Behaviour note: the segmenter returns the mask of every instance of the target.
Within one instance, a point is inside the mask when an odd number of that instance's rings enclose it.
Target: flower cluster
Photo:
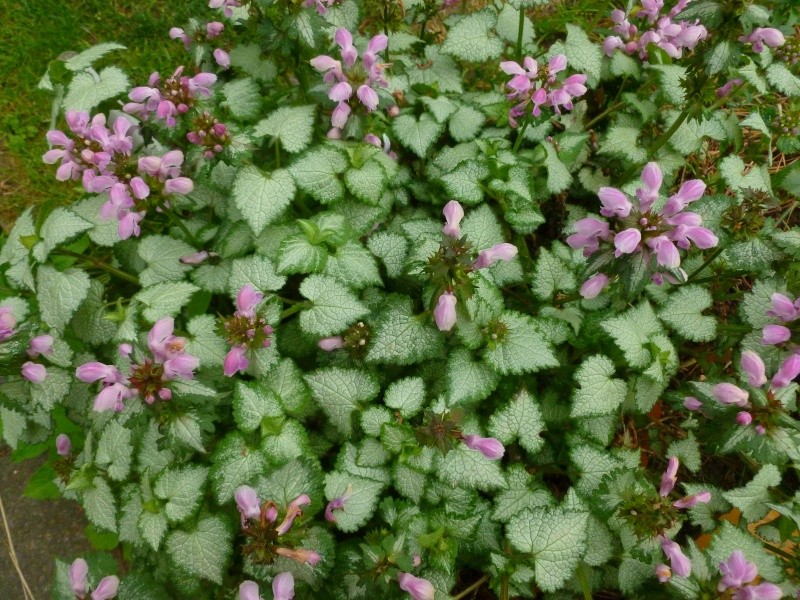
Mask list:
[[[88,565],[84,559],[78,557],[71,565],[69,571],[69,579],[71,588],[77,599],[84,600],[89,592],[88,574],[89,570]],[[116,597],[120,583],[118,577],[114,576],[106,576],[99,582],[90,595],[91,600],[110,600]]]
[[[353,36],[346,28],[340,28],[335,31],[334,39],[340,49],[341,60],[337,60],[330,56],[321,55],[311,59],[310,63],[317,71],[324,73],[323,81],[330,86],[327,97],[338,103],[331,116],[332,129],[328,136],[336,138],[341,136],[341,131],[345,126],[353,108],[349,103],[353,95],[353,90],[356,86],[356,97],[369,113],[374,111],[379,103],[377,88],[386,87],[388,83],[383,75],[384,65],[380,63],[379,53],[387,48],[388,38],[384,35],[376,35],[369,40],[366,51],[363,53],[361,63],[357,64],[359,54],[353,43]]]
[[[763,327],[761,343],[765,345],[781,345],[791,340],[792,330],[786,325],[800,319],[800,297],[793,301],[783,294],[775,293],[771,295],[771,308],[767,313],[768,316],[778,319],[782,324],[769,324]]]
[[[659,493],[661,497],[666,498],[673,490],[677,482],[677,472],[680,464],[677,457],[673,456],[668,459],[668,466],[662,476],[660,484]],[[674,508],[685,509],[691,508],[700,503],[708,503],[711,499],[711,493],[708,491],[704,491],[676,500],[673,504]]]
[[[744,44],[752,44],[752,48],[754,52],[759,53],[763,51],[764,46],[775,48],[783,46],[786,40],[783,34],[778,29],[772,28],[767,28],[757,27],[750,34],[739,36],[738,41]]]
[[[191,77],[183,75],[184,67],[180,65],[171,76],[162,82],[160,74],[156,72],[152,73],[148,81],[148,86],[141,86],[133,88],[129,94],[130,102],[124,105],[123,110],[145,121],[154,115],[158,119],[164,121],[168,127],[174,127],[177,123],[176,116],[185,114],[195,106],[197,99],[202,97],[206,98],[211,95],[210,87],[215,83],[217,78],[215,74],[202,72]]]
[[[139,395],[149,404],[153,403],[157,397],[163,400],[170,400],[173,394],[167,382],[177,379],[193,379],[195,370],[199,365],[199,360],[185,352],[186,339],[173,335],[175,321],[171,318],[163,318],[154,324],[148,335],[148,348],[152,356],[139,356],[136,364],[131,357],[135,349],[129,344],[121,344],[118,351],[123,359],[132,360],[128,375],[124,375],[116,366],[95,362],[90,362],[77,367],[76,377],[86,383],[102,381],[103,387],[95,399],[94,410],[98,411],[109,410],[121,411],[124,407],[123,401]]]
[[[283,520],[278,523],[278,506],[270,500],[261,502],[256,491],[245,484],[236,490],[235,499],[241,518],[242,531],[248,538],[248,542],[244,549],[245,554],[249,555],[254,562],[260,564],[269,564],[279,555],[293,560],[300,564],[317,565],[322,558],[316,551],[302,548],[295,548],[289,539],[281,539],[289,533],[296,518],[302,515],[301,507],[311,503],[310,496],[303,494],[294,499],[286,509]]]
[[[749,403],[750,393],[736,385],[727,382],[716,384],[713,388],[714,398],[724,405],[734,406],[745,409],[739,412],[736,417],[736,422],[742,426],[749,426],[755,419],[760,421],[762,416],[764,422],[758,422],[755,428],[756,433],[762,435],[766,433],[766,422],[772,410],[770,405],[775,393],[789,385],[800,373],[800,354],[793,354],[784,360],[774,375],[766,392],[766,406],[757,406]],[[757,389],[761,388],[767,383],[766,368],[764,363],[760,356],[753,351],[747,350],[742,353],[740,365],[751,387]]]
[[[169,205],[164,198],[173,195],[186,195],[194,189],[192,180],[182,175],[183,153],[177,149],[160,156],[146,156],[136,159],[132,155],[134,145],[133,138],[129,135],[132,125],[126,117],[117,117],[110,131],[106,126],[105,116],[100,114],[90,119],[86,112],[67,110],[66,119],[72,136],[58,130],[51,130],[46,135],[51,145],[60,147],[47,151],[42,158],[48,165],[61,161],[55,177],[60,180],[81,179],[86,191],[92,193],[108,193],[108,201],[101,207],[100,216],[105,219],[119,219],[118,233],[121,239],[140,235],[140,223],[149,209]]]
[[[34,359],[42,355],[53,355],[52,349],[54,341],[53,337],[45,334],[32,338],[27,351],[28,356]],[[31,361],[27,361],[22,365],[21,372],[22,376],[29,381],[35,384],[41,384],[46,378],[47,374],[46,367],[39,363]]]
[[[291,600],[295,597],[294,586],[294,579],[291,573],[287,572],[283,572],[275,576],[272,583],[273,600]],[[241,583],[239,589],[239,600],[261,600],[258,584],[249,580]]]
[[[445,239],[438,252],[429,259],[428,271],[436,280],[437,287],[446,288],[439,294],[433,313],[437,327],[442,331],[450,331],[457,321],[457,300],[456,291],[461,284],[468,284],[468,275],[473,271],[490,267],[499,261],[509,261],[517,255],[517,248],[510,243],[500,243],[479,252],[477,258],[473,259],[470,244],[461,237],[460,223],[464,216],[464,211],[459,202],[453,200],[446,204],[443,211],[446,222],[443,228]]]
[[[509,121],[512,127],[516,127],[519,118],[525,116],[530,107],[530,113],[535,117],[541,116],[541,107],[552,107],[556,114],[561,114],[561,107],[570,111],[573,106],[572,100],[585,94],[587,90],[585,83],[587,78],[586,74],[572,74],[561,82],[557,82],[557,75],[568,67],[566,55],[558,54],[550,59],[547,64],[541,66],[532,57],[524,57],[522,65],[512,61],[501,62],[500,67],[503,72],[514,77],[505,85],[511,90],[506,97],[518,103],[509,111]]]
[[[654,210],[654,205],[658,199],[663,177],[660,167],[652,161],[644,167],[641,177],[643,186],[636,190],[636,201],[632,201],[619,188],[603,187],[597,192],[602,205],[600,215],[614,219],[614,230],[606,221],[594,218],[584,218],[575,223],[575,232],[566,239],[571,248],[582,248],[585,256],[590,256],[600,249],[601,243],[613,246],[615,257],[642,253],[644,260],[651,263],[654,256],[656,265],[670,269],[677,269],[681,262],[679,249],[688,249],[692,243],[701,250],[717,246],[718,239],[710,230],[703,227],[701,215],[683,210],[692,202],[703,196],[706,185],[697,179],[684,182],[677,193],[671,196],[660,209]],[[584,283],[580,293],[586,298],[592,298],[598,295],[610,280],[606,274],[598,273]],[[656,272],[653,279],[657,283],[663,282],[663,274]]]
[[[224,374],[230,377],[241,371],[245,371],[250,364],[246,353],[261,348],[267,347],[272,343],[269,337],[273,332],[272,327],[267,324],[263,317],[259,316],[256,309],[263,299],[263,294],[255,290],[251,285],[247,284],[241,288],[237,296],[236,303],[237,309],[233,316],[223,320],[222,325],[223,332],[232,347],[224,360]]]
[[[203,150],[203,155],[207,160],[222,152],[226,146],[230,145],[231,139],[227,126],[219,121],[211,113],[204,111],[193,120],[191,129],[186,136],[189,142],[198,146]]]
[[[778,600],[784,596],[783,591],[773,583],[761,583],[757,585],[745,585],[753,582],[758,574],[756,565],[747,561],[742,551],[736,549],[728,559],[719,563],[719,569],[723,576],[718,585],[718,591],[735,590],[731,600]]]
[[[702,40],[708,38],[708,31],[698,20],[693,23],[677,19],[682,11],[686,8],[690,0],[679,0],[666,16],[662,16],[661,11],[664,6],[663,0],[641,0],[641,8],[631,13],[634,17],[641,20],[641,29],[630,22],[628,14],[618,8],[611,12],[611,19],[614,24],[613,30],[617,35],[608,36],[603,43],[604,52],[611,57],[617,48],[630,55],[638,53],[641,59],[648,58],[648,45],[653,44],[673,58],[680,58],[684,50],[691,50]]]
[[[193,42],[203,43],[218,38],[224,29],[224,24],[218,21],[207,22],[204,27],[193,27],[188,32],[182,28],[174,27],[169,30],[169,34],[170,38],[179,40],[183,43],[185,48],[189,50]],[[212,55],[219,66],[226,69],[230,67],[230,57],[227,51],[220,47],[213,49]]]

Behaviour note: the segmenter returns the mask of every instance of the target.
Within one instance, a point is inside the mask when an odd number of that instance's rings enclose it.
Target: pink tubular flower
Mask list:
[[[763,328],[761,344],[766,345],[778,345],[788,341],[791,337],[791,331],[786,326],[770,324],[772,325],[767,325]]]
[[[29,347],[27,351],[28,355],[34,358],[39,356],[41,354],[51,355],[53,352],[52,348],[54,341],[53,337],[49,335],[40,335],[31,339]]]
[[[434,316],[437,327],[441,331],[450,331],[455,324],[457,319],[456,307],[457,299],[455,295],[449,290],[440,295],[436,306],[434,310]]]
[[[585,94],[587,90],[585,84],[587,77],[583,74],[574,74],[566,78],[561,84],[557,83],[557,74],[567,68],[567,59],[565,55],[560,54],[551,58],[548,64],[540,68],[536,60],[530,57],[524,57],[522,65],[512,61],[504,61],[499,64],[501,70],[513,78],[505,85],[509,90],[507,98],[518,103],[509,111],[509,121],[512,127],[516,127],[518,118],[524,116],[530,106],[530,114],[538,118],[541,114],[541,106],[552,107],[556,114],[561,114],[561,106],[570,111],[573,106],[572,100]]]
[[[444,234],[451,237],[458,238],[461,236],[460,223],[464,216],[464,211],[460,203],[454,200],[450,200],[443,208],[443,212],[446,222],[443,228]]]
[[[293,549],[282,547],[274,549],[276,554],[289,558],[300,564],[308,564],[312,566],[316,566],[322,558],[320,554],[313,550],[298,548]]]
[[[753,419],[752,414],[746,411],[740,411],[736,417],[736,423],[741,426],[745,427],[750,425]]]
[[[771,386],[774,390],[788,386],[800,373],[800,354],[793,354],[783,361],[778,370],[771,380]]]
[[[293,575],[289,572],[283,572],[275,576],[272,584],[273,600],[292,600],[295,594],[294,587],[294,580]]]
[[[255,490],[251,486],[244,485],[237,488],[235,495],[235,499],[241,518],[243,527],[248,519],[259,519],[261,511],[261,503]]]
[[[400,588],[411,596],[415,600],[433,600],[435,595],[435,589],[430,581],[415,576],[409,573],[401,572],[397,574]]]
[[[689,397],[684,398],[684,406],[689,410],[694,411],[699,410],[702,406],[702,402],[695,397],[687,396]]]
[[[147,86],[134,87],[129,96],[131,102],[124,105],[123,110],[143,120],[147,120],[154,116],[159,120],[163,120],[168,127],[174,127],[177,123],[176,117],[185,114],[194,107],[198,99],[210,96],[210,87],[217,79],[213,73],[200,73],[192,77],[183,75],[184,67],[180,66],[175,71],[172,76],[162,82],[159,73],[155,72],[151,75]]]
[[[71,451],[71,442],[69,437],[65,434],[59,434],[56,438],[55,442],[57,454],[63,457],[69,456]]]
[[[69,578],[72,591],[77,597],[82,599],[85,598],[88,591],[88,565],[84,559],[78,557],[71,565],[69,571]]]
[[[629,228],[615,235],[614,240],[615,252],[615,256],[619,257],[623,254],[631,254],[641,249],[640,244],[642,237],[640,230],[633,228]]]
[[[490,267],[499,260],[506,261],[512,260],[518,253],[516,246],[508,243],[499,243],[486,250],[481,251],[478,257],[474,263],[474,269],[480,269]]]
[[[585,218],[578,221],[574,224],[575,234],[569,236],[566,240],[569,246],[576,249],[583,248],[583,254],[588,257],[599,249],[601,241],[610,241],[611,235],[608,223],[594,218]]]
[[[685,555],[678,544],[662,535],[659,536],[662,549],[669,560],[671,568],[674,574],[680,577],[688,577],[691,573],[691,561]]]
[[[310,504],[311,500],[307,494],[302,494],[293,500],[288,507],[284,519],[280,524],[276,530],[279,535],[284,535],[291,528],[296,517],[302,515],[301,507]]]
[[[742,407],[746,406],[749,397],[749,393],[735,385],[728,383],[721,383],[714,386],[712,393],[720,403]]]
[[[239,591],[238,600],[263,600],[259,592],[259,587],[257,583],[253,581],[247,580],[240,584]]]
[[[343,509],[347,501],[352,495],[352,487],[348,485],[344,493],[340,496],[335,498],[328,503],[325,510],[325,519],[330,522],[336,522],[336,516],[333,511]]]
[[[388,39],[384,34],[377,35],[369,40],[366,51],[362,54],[362,65],[356,66],[359,54],[353,43],[353,36],[346,28],[340,28],[335,31],[334,39],[340,50],[341,61],[326,55],[317,56],[310,61],[312,67],[323,74],[323,81],[332,86],[329,90],[329,98],[338,103],[332,114],[331,123],[335,129],[340,130],[344,128],[353,108],[350,104],[353,96],[353,85],[357,86],[355,96],[368,113],[377,109],[379,102],[377,88],[387,87],[388,83],[382,72],[385,65],[381,63],[378,54],[388,46]]]
[[[674,502],[673,505],[675,508],[684,509],[692,508],[700,503],[708,503],[711,499],[711,492],[708,491],[704,491],[697,494],[691,495]]]
[[[679,461],[677,457],[673,456],[668,459],[668,465],[666,471],[662,474],[660,489],[659,493],[661,497],[665,497],[669,495],[677,482],[677,473],[679,466]]]
[[[773,48],[782,46],[785,42],[785,38],[782,32],[774,28],[764,28],[758,27],[752,31],[749,35],[742,35],[737,40],[746,44],[752,44],[753,51],[757,53],[762,52],[764,45]]]
[[[800,301],[800,298],[794,302],[783,294],[777,293],[773,293],[771,297],[771,309],[766,312],[768,316],[779,318],[782,322],[790,322],[796,320],[800,315],[800,310],[797,305]]]
[[[609,282],[608,276],[602,273],[597,273],[585,281],[580,288],[579,292],[582,297],[586,299],[592,299],[596,297],[608,286]]]
[[[116,576],[105,576],[99,583],[91,595],[91,600],[110,600],[116,596],[120,582]]]
[[[748,381],[751,386],[759,387],[765,384],[767,380],[765,364],[758,354],[749,350],[743,352],[741,358],[741,366],[748,378]]]
[[[498,440],[494,438],[484,438],[477,435],[464,435],[463,440],[464,444],[470,449],[478,451],[486,458],[490,460],[499,460],[504,454],[505,450],[503,444]]]
[[[655,572],[659,582],[664,583],[668,582],[672,576],[672,572],[670,568],[665,564],[660,564],[655,567]]]
[[[319,348],[325,351],[331,351],[336,349],[340,349],[344,347],[344,339],[340,336],[336,336],[332,337],[324,338],[319,340],[318,345]]]
[[[206,260],[212,256],[216,256],[216,253],[205,251],[201,251],[199,252],[193,253],[182,257],[179,259],[181,263],[191,265],[195,265],[202,264]]]
[[[7,306],[0,306],[0,342],[4,341],[10,338],[15,332],[17,322],[13,315],[11,308]]]
[[[224,361],[223,370],[225,376],[230,377],[234,376],[239,372],[245,372],[249,365],[249,361],[246,356],[247,348],[244,346],[234,346],[227,354]]]
[[[735,550],[729,558],[719,564],[719,569],[723,576],[718,585],[718,591],[722,592],[730,588],[739,588],[755,579],[757,575],[757,569],[756,565],[747,561],[741,550]]]
[[[223,319],[223,326],[227,334],[228,341],[231,345],[231,349],[226,356],[224,364],[224,375],[233,377],[237,372],[246,370],[250,363],[246,353],[270,346],[271,342],[270,336],[273,332],[272,328],[263,317],[258,314],[258,307],[264,296],[249,284],[241,288],[237,295],[236,304],[237,309],[232,317]]]
[[[41,384],[46,379],[47,373],[46,369],[43,365],[29,361],[22,364],[21,373],[23,377],[32,383],[37,384]]]
[[[738,79],[733,79],[727,82],[716,90],[716,94],[718,98],[724,97],[731,93],[734,89],[742,84],[742,80],[737,78]]]
[[[784,595],[780,587],[771,583],[762,583],[755,586],[748,586],[737,590],[732,596],[732,600],[780,600]]]

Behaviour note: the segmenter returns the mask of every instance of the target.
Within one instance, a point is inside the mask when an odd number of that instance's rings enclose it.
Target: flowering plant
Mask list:
[[[84,194],[75,204],[24,211],[0,250],[0,419],[3,441],[23,455],[50,454],[28,491],[38,498],[62,496],[82,503],[98,553],[58,561],[56,599],[278,598],[457,600],[463,598],[782,598],[797,594],[800,438],[796,397],[800,372],[800,259],[797,29],[791,1],[768,7],[740,2],[644,0],[634,7],[611,6],[590,27],[559,7],[532,1],[211,0],[209,13],[168,32],[188,50],[184,64],[135,86],[118,67],[93,67],[118,45],[106,43],[52,64],[41,85],[55,92],[55,121],[43,159],[65,185],[79,181]],[[122,573],[107,550],[120,546],[127,565]]]

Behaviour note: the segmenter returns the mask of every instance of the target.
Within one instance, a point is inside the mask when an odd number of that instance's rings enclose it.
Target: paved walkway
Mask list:
[[[8,453],[8,448],[0,447],[0,489],[18,560],[36,600],[46,600],[50,598],[50,590],[54,575],[56,556],[68,561],[91,549],[84,537],[85,520],[77,503],[63,500],[51,500],[41,501],[23,497],[23,492],[30,476],[43,461],[44,457],[19,463],[12,462]],[[0,521],[0,600],[22,600],[24,596],[18,577],[9,556],[5,533]]]

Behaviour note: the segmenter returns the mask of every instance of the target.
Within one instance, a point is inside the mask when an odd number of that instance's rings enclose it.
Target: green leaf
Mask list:
[[[781,479],[780,471],[774,465],[768,464],[763,466],[760,470],[746,486],[724,492],[723,497],[742,512],[743,517],[749,522],[753,523],[763,518],[770,510],[769,503],[774,501],[768,488],[780,485]]]
[[[400,143],[411,150],[420,158],[425,158],[428,150],[438,138],[444,128],[443,124],[438,123],[435,118],[426,112],[417,119],[412,115],[404,114],[395,118],[392,123],[392,129]]]
[[[192,266],[181,263],[181,258],[195,252],[194,248],[186,243],[168,236],[158,235],[151,235],[141,239],[138,246],[138,256],[147,263],[147,267],[139,274],[139,279],[142,286],[147,287],[158,283],[183,279],[184,273],[191,270]]]
[[[302,273],[320,273],[328,262],[328,252],[324,246],[312,244],[302,232],[287,237],[281,242],[278,252],[277,270],[282,275]]]
[[[93,224],[83,219],[70,210],[57,206],[48,216],[42,225],[38,235],[41,241],[34,246],[32,253],[34,258],[40,262],[44,262],[49,254],[58,246],[72,239],[81,233],[92,228]]]
[[[375,259],[359,242],[349,242],[335,250],[335,254],[330,255],[324,271],[325,275],[333,277],[357,290],[371,285],[382,286],[382,280]]]
[[[190,320],[187,326],[189,334],[187,342],[187,354],[194,356],[199,359],[201,368],[211,367],[218,368],[223,362],[229,348],[225,341],[217,335],[217,320],[211,315],[200,315]]]
[[[262,498],[267,498],[275,502],[277,506],[284,507],[302,494],[308,494],[313,500],[321,496],[322,476],[320,468],[309,461],[303,460],[293,460],[276,470],[272,470],[265,478],[260,480],[256,487]]]
[[[514,549],[533,556],[536,583],[543,591],[552,592],[562,588],[567,580],[572,577],[580,559],[585,551],[588,519],[588,513],[580,512],[569,512],[560,507],[540,510],[526,509],[511,519],[507,528],[506,534]]]
[[[338,471],[332,471],[325,476],[325,496],[330,501],[345,495],[347,499],[343,507],[333,511],[336,526],[339,530],[347,533],[356,531],[370,519],[376,508],[380,494],[384,486],[378,482]]]
[[[258,81],[269,82],[273,80],[277,74],[277,68],[273,62],[261,58],[261,48],[259,44],[252,43],[250,44],[238,44],[233,47],[229,53],[231,65],[236,68],[240,69]]]
[[[716,335],[716,322],[714,316],[705,316],[700,313],[711,306],[713,302],[710,292],[702,286],[689,285],[681,287],[667,298],[665,305],[658,311],[658,316],[682,337],[695,342],[705,342],[713,340]]]
[[[133,447],[131,443],[132,431],[120,424],[116,420],[112,420],[106,426],[99,439],[95,456],[95,462],[100,466],[106,469],[112,480],[121,481],[127,477],[130,470],[133,452]]]
[[[329,146],[321,146],[309,152],[288,168],[299,188],[307,193],[320,203],[326,204],[343,199],[344,194],[344,187],[339,177],[348,167],[348,161],[344,153],[337,148]]]
[[[276,291],[282,288],[286,282],[286,278],[278,275],[272,262],[266,257],[253,255],[232,261],[228,282],[228,291],[233,299],[244,285],[249,284],[257,290],[266,291]]]
[[[127,76],[122,70],[114,66],[110,66],[103,69],[98,73],[85,71],[76,73],[70,83],[62,104],[64,110],[72,110],[85,111],[91,113],[94,108],[104,101],[128,92],[131,87]]]
[[[464,348],[459,348],[450,353],[447,368],[447,379],[450,404],[462,403],[466,404],[480,401],[489,396],[497,387],[499,380],[499,376],[496,371],[481,361],[474,361],[470,352]]]
[[[546,141],[541,143],[546,151],[545,165],[548,171],[547,182],[547,191],[553,194],[559,193],[567,189],[572,182],[572,177],[566,165],[561,161],[555,148],[552,143]]]
[[[505,311],[498,320],[507,330],[485,353],[485,360],[500,373],[504,375],[539,371],[545,368],[554,367],[560,365],[549,345],[537,330],[531,318],[520,313]]]
[[[641,130],[638,127],[616,124],[609,128],[606,138],[602,143],[599,152],[601,154],[615,156],[624,158],[633,163],[642,163],[646,161],[647,157],[646,151],[637,144]]]
[[[533,455],[544,446],[544,440],[540,435],[545,427],[541,411],[534,399],[527,390],[523,390],[518,393],[504,406],[496,411],[490,418],[488,429],[490,434],[507,446],[517,440],[521,446]]]
[[[379,231],[370,237],[367,243],[368,248],[374,255],[382,260],[386,268],[387,274],[390,278],[397,278],[403,274],[408,245],[406,238],[401,235],[387,232]]]
[[[782,63],[776,61],[767,68],[767,78],[771,85],[784,94],[795,97],[800,96],[800,79],[795,75]]]
[[[489,176],[489,169],[485,164],[476,160],[469,160],[461,163],[451,172],[446,174],[441,177],[442,182],[448,195],[456,197],[462,204],[472,205],[482,203],[484,196],[484,192],[481,186],[481,181]]]
[[[501,491],[495,496],[495,506],[491,518],[503,522],[507,522],[513,517],[525,509],[531,509],[552,506],[554,502],[552,495],[543,485],[534,486],[533,478],[522,464],[512,464],[509,468],[507,474],[508,488]]]
[[[241,168],[237,173],[233,188],[233,197],[234,201],[256,236],[259,235],[267,225],[271,223],[288,207],[295,195],[295,183],[289,172],[284,169],[278,169],[267,175],[261,172],[257,167],[250,165]]]
[[[693,473],[699,472],[701,465],[701,452],[696,438],[693,432],[689,431],[686,438],[678,440],[674,440],[669,446],[666,456],[675,456],[680,459],[680,463]]]
[[[384,403],[389,407],[398,410],[404,418],[409,418],[417,414],[424,404],[425,388],[423,379],[419,377],[409,377],[394,382],[387,388],[384,399]]]
[[[49,265],[43,265],[38,268],[36,283],[37,294],[42,320],[55,330],[62,331],[89,292],[90,286],[89,276],[83,270],[71,269],[60,272]]]
[[[82,492],[82,501],[88,520],[96,526],[117,533],[117,524],[116,501],[110,487],[104,478],[100,476],[96,476],[93,480],[93,487]]]
[[[575,391],[571,413],[571,417],[580,417],[610,415],[615,414],[627,396],[627,386],[624,380],[611,378],[615,371],[614,363],[608,358],[602,355],[596,355],[586,358],[576,372],[575,378],[580,387]]]
[[[143,289],[133,297],[146,307],[141,313],[149,322],[155,322],[166,316],[176,316],[189,301],[193,293],[200,289],[196,286],[187,282],[165,282]]]
[[[440,462],[438,468],[438,474],[441,480],[451,485],[487,491],[506,487],[505,479],[500,468],[500,461],[487,459],[478,451],[470,449],[460,443],[455,449],[450,450]]]
[[[255,431],[265,418],[283,418],[283,412],[278,399],[272,391],[256,382],[248,382],[238,381],[234,392],[233,405],[234,418],[240,430],[247,432]]]
[[[759,575],[765,581],[780,583],[784,578],[783,571],[775,555],[768,553],[764,548],[760,540],[748,532],[738,528],[726,520],[718,520],[721,526],[711,538],[711,542],[706,552],[712,564],[717,564],[728,559],[734,550],[740,550],[745,556],[746,560],[755,564]]]
[[[136,525],[139,533],[144,540],[150,545],[153,550],[157,552],[169,527],[166,516],[160,512],[155,513],[146,511],[142,511],[138,518]]]
[[[46,379],[40,384],[35,384],[31,385],[31,398],[33,405],[49,413],[57,402],[66,396],[69,391],[72,380],[70,374],[61,369],[48,366]]]
[[[566,24],[567,36],[565,44],[565,53],[567,57],[569,66],[577,72],[586,74],[590,85],[594,85],[600,78],[602,67],[602,60],[603,54],[601,48],[596,44],[592,43],[582,27],[571,24]]]
[[[164,509],[164,513],[171,523],[179,523],[184,521],[192,515],[199,505],[203,495],[208,472],[208,468],[196,465],[166,470],[158,479],[154,488],[155,495],[166,502]]]
[[[20,437],[26,428],[26,419],[24,415],[4,407],[0,405],[0,422],[3,438],[12,449],[16,449]]]
[[[663,332],[661,325],[657,319],[650,304],[645,301],[631,308],[621,315],[604,320],[599,325],[613,338],[617,345],[623,352],[628,363],[631,367],[643,369],[652,363],[652,355],[649,347],[650,339],[654,334]]]
[[[300,417],[313,410],[310,392],[303,379],[301,370],[289,358],[284,358],[271,370],[264,381],[278,398],[287,414],[296,417]]]
[[[503,48],[503,42],[490,31],[497,25],[497,16],[491,9],[478,12],[473,13],[461,19],[449,29],[447,37],[441,47],[442,52],[463,60],[473,62],[481,62],[497,58],[501,55]]]
[[[344,181],[349,192],[354,196],[363,202],[372,205],[377,205],[379,204],[388,183],[388,178],[385,170],[382,164],[373,160],[369,160],[363,164],[360,168],[350,168],[344,174]]]
[[[218,584],[222,584],[223,579],[231,552],[233,537],[231,529],[222,517],[210,516],[200,520],[195,529],[189,532],[185,531],[173,531],[167,539],[166,548],[168,553],[177,566],[191,574]]]
[[[279,141],[284,150],[290,153],[300,152],[308,146],[312,138],[315,115],[315,105],[305,105],[304,106],[282,107],[270,114],[267,118],[260,121],[254,128],[253,135],[257,137],[268,135]]]
[[[227,435],[218,445],[213,454],[210,475],[218,503],[222,504],[232,499],[236,490],[239,486],[251,483],[255,476],[262,473],[266,467],[266,462],[262,453],[256,448],[249,447],[240,433],[234,432]]]
[[[402,365],[413,364],[440,354],[442,349],[442,336],[429,322],[420,320],[414,313],[410,298],[394,299],[387,301],[384,312],[380,316],[372,331],[372,338],[369,343],[366,360],[372,363]]]
[[[311,390],[313,398],[322,409],[336,428],[343,434],[347,436],[352,435],[352,417],[354,411],[364,408],[366,404],[375,398],[380,390],[379,386],[373,377],[360,370],[335,367],[315,370],[304,377]]]
[[[473,140],[478,135],[486,120],[485,115],[479,110],[469,105],[462,105],[450,118],[448,128],[451,136],[458,142],[465,142]]]
[[[313,303],[312,307],[302,311],[300,315],[300,324],[304,331],[311,334],[322,336],[327,336],[341,332],[358,319],[367,315],[369,311],[346,286],[333,278],[321,275],[311,275],[304,280],[300,286],[300,293]]]
[[[96,345],[110,342],[117,330],[114,323],[105,318],[106,308],[103,297],[104,291],[103,285],[97,279],[90,281],[90,288],[85,300],[73,317],[71,329],[77,338],[90,344]]]
[[[539,251],[534,270],[531,288],[535,296],[543,300],[551,299],[556,291],[573,292],[577,287],[577,282],[574,275],[566,263],[542,246]]]
[[[96,61],[104,56],[108,53],[115,50],[123,50],[127,48],[119,43],[112,42],[98,44],[74,55],[64,61],[65,67],[72,71],[81,71],[92,65]]]
[[[258,116],[261,104],[261,98],[260,89],[257,83],[250,77],[231,80],[222,86],[222,93],[224,100],[221,104],[227,107],[231,114],[239,120],[250,120]]]
[[[170,432],[177,440],[201,453],[205,452],[200,424],[197,418],[193,413],[189,412],[173,419],[170,424]]]

